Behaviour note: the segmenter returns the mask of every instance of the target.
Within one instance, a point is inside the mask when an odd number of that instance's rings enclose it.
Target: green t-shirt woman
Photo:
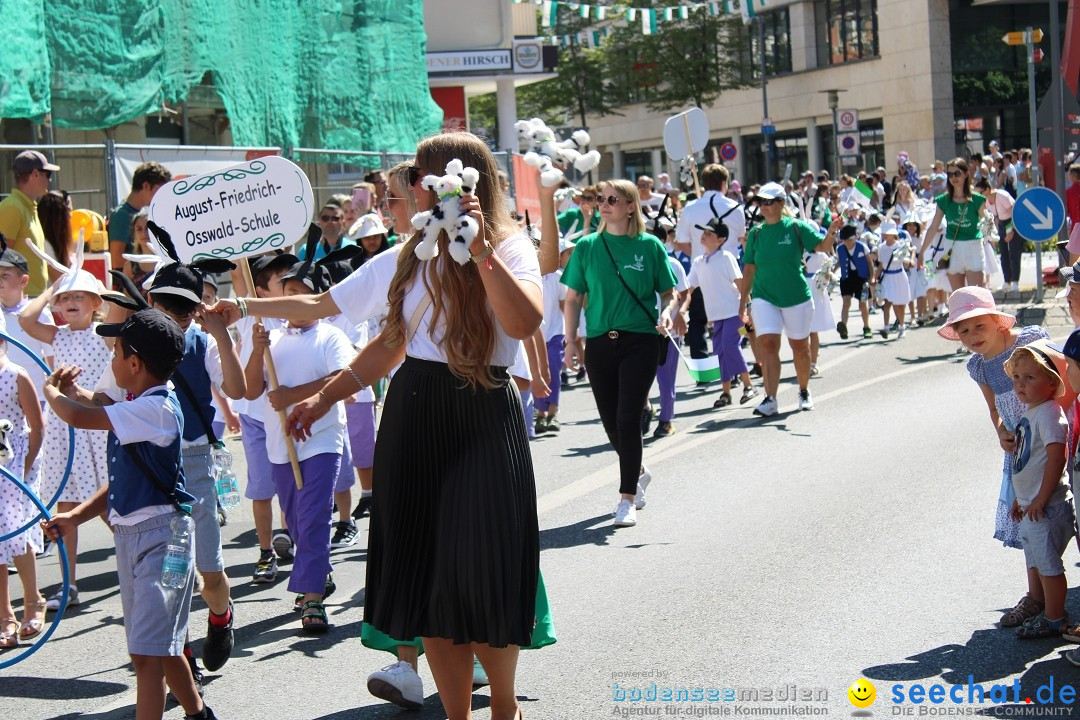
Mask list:
[[[658,336],[658,326],[666,331],[672,327],[672,314],[679,305],[672,292],[676,282],[664,248],[657,238],[646,233],[636,185],[626,180],[613,180],[600,185],[599,210],[602,221],[599,231],[578,241],[560,279],[568,288],[564,306],[565,338],[576,338],[583,303],[587,322],[587,352],[584,361],[603,427],[618,455],[620,471],[619,502],[615,510],[613,524],[618,527],[636,525],[636,509],[645,506],[645,489],[652,476],[642,464],[641,416],[647,411],[648,394],[656,375],[660,352],[668,356],[671,340]],[[566,343],[565,366],[573,371],[580,357],[576,343]],[[656,317],[656,296],[661,295],[663,311]],[[681,325],[681,316],[675,313],[677,325]]]
[[[942,219],[946,219],[945,235],[942,245],[948,258],[945,270],[953,290],[966,286],[982,285],[985,281],[985,261],[982,244],[982,235],[979,225],[982,215],[987,212],[985,195],[973,192],[967,161],[959,157],[949,161],[946,167],[947,183],[946,192],[935,197],[936,211],[923,239],[917,258],[918,269],[922,270],[926,250],[937,238]]]

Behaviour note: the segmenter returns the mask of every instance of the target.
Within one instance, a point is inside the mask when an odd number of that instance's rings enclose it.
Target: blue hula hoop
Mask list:
[[[65,487],[69,479],[73,467],[75,440],[75,432],[73,427],[68,425],[68,438],[69,444],[67,461],[63,477],[54,495],[44,507],[43,512],[21,528],[9,533],[0,535],[0,542],[10,539],[23,533],[40,520],[48,519],[48,509],[54,507]],[[1,330],[0,339],[7,341],[19,349],[38,364],[47,375],[52,372],[44,360],[22,343]]]
[[[62,595],[59,607],[55,614],[52,622],[36,642],[31,645],[24,651],[11,658],[0,661],[0,670],[9,667],[27,658],[39,649],[55,632],[60,622],[68,603],[70,588],[70,580],[66,549],[62,536],[55,541],[57,545],[60,565],[62,572]],[[14,483],[23,493],[27,495],[40,511],[39,517],[47,520],[49,516],[47,508],[36,494],[4,466],[0,465],[0,473]],[[24,609],[27,601],[24,597]]]

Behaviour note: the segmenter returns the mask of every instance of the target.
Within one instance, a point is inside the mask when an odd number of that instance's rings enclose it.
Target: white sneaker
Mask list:
[[[810,376],[813,377],[818,376],[820,373],[817,364],[811,364],[810,372]]]
[[[472,684],[474,689],[485,686],[489,684],[489,680],[485,670],[478,658],[474,657],[474,662],[473,679]]]
[[[809,411],[814,409],[814,406],[809,389],[799,391],[799,411]]]
[[[367,681],[368,690],[374,696],[408,709],[418,709],[423,706],[424,698],[422,680],[410,664],[404,660],[394,664],[389,665],[369,675]]]
[[[632,502],[626,499],[622,499],[614,512],[614,518],[613,525],[616,527],[630,527],[636,525],[636,511]]]
[[[643,471],[640,476],[634,501],[634,505],[635,509],[639,510],[644,508],[646,504],[646,490],[652,478],[651,473],[648,468],[643,466]]]
[[[898,329],[897,335],[897,339],[903,338],[906,332],[906,324],[901,324]]]
[[[776,415],[778,411],[778,405],[776,399],[772,397],[766,396],[764,400],[757,406],[753,412],[756,415],[767,417]]]

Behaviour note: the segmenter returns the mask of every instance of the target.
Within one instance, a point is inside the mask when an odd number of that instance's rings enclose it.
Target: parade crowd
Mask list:
[[[65,595],[38,588],[37,564],[63,536],[71,581],[66,607],[78,606],[78,526],[104,520],[114,535],[127,645],[137,677],[137,720],[162,717],[167,687],[188,718],[215,718],[201,698],[202,670],[218,671],[229,661],[239,623],[222,557],[221,529],[234,498],[221,498],[226,434],[240,434],[248,471],[242,489],[255,521],[250,583],[272,585],[284,565],[302,633],[330,632],[325,602],[336,590],[331,551],[356,544],[359,521],[370,523],[362,643],[394,655],[394,662],[368,675],[371,694],[409,709],[424,704],[418,657],[425,653],[449,718],[469,718],[472,688],[489,684],[493,719],[521,718],[515,687],[517,653],[556,642],[541,566],[531,438],[559,432],[559,390],[586,379],[619,464],[615,527],[636,526],[654,473],[643,464],[643,437],[677,433],[676,386],[680,364],[718,410],[753,402],[757,417],[777,416],[783,335],[793,355],[800,411],[811,411],[823,333],[895,341],[926,325],[970,355],[967,372],[981,389],[1004,459],[994,537],[1025,552],[1027,592],[1000,621],[1023,638],[1059,636],[1080,644],[1080,629],[1065,615],[1063,551],[1077,535],[1067,465],[1077,446],[1076,391],[1080,386],[1080,333],[1056,347],[1039,326],[1021,327],[995,304],[993,292],[1017,293],[1025,242],[1011,226],[1014,197],[1033,181],[1029,150],[999,152],[935,162],[925,175],[901,152],[894,167],[838,177],[807,171],[799,180],[742,187],[720,164],[708,164],[672,185],[668,176],[539,185],[540,218],[519,218],[490,149],[469,133],[448,133],[420,141],[413,160],[369,174],[348,193],[326,197],[296,250],[251,257],[248,269],[223,260],[180,262],[169,230],[148,220],[147,206],[172,173],[157,162],[137,167],[130,192],[108,221],[113,291],[82,267],[84,249],[71,239],[69,198],[48,188],[61,169],[32,149],[14,158],[15,191],[0,203],[0,330],[49,362],[48,374],[10,342],[0,354],[0,463],[46,501],[58,494],[54,518],[37,525],[38,510],[12,483],[0,483],[0,590],[0,650],[32,643]],[[461,209],[479,228],[464,263],[452,260],[445,232],[433,260],[421,259],[413,218],[440,202],[424,182],[454,159],[480,171],[477,186],[461,196]],[[1065,265],[1062,295],[1080,328],[1080,265]],[[210,610],[197,661],[188,620],[195,592]],[[1080,229],[1080,165],[1074,165],[1068,208]],[[21,619],[12,603],[9,564],[22,585]],[[1080,257],[1080,234],[1062,252]],[[829,301],[839,291],[839,318]]]

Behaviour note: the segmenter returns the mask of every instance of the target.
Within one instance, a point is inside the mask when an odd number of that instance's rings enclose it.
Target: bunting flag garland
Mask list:
[[[657,11],[653,9],[641,9],[642,29],[642,33],[645,35],[651,35],[658,31]]]
[[[559,4],[556,0],[544,0],[542,8],[542,27],[554,27],[557,23],[557,12]]]
[[[541,24],[545,29],[558,27],[558,13],[560,6],[572,12],[582,19],[601,22],[611,20],[617,25],[622,26],[640,21],[642,35],[651,35],[660,31],[662,22],[673,22],[689,20],[691,11],[701,11],[713,16],[741,14],[745,24],[750,22],[768,5],[768,0],[713,0],[705,2],[695,2],[659,8],[631,7],[618,7],[608,4],[595,4],[572,2],[565,0],[510,0],[514,4],[534,4],[541,7]],[[575,35],[553,35],[546,37],[547,41],[557,44],[569,44],[575,40],[580,44],[596,47],[601,39],[610,34],[611,24],[589,28]]]

